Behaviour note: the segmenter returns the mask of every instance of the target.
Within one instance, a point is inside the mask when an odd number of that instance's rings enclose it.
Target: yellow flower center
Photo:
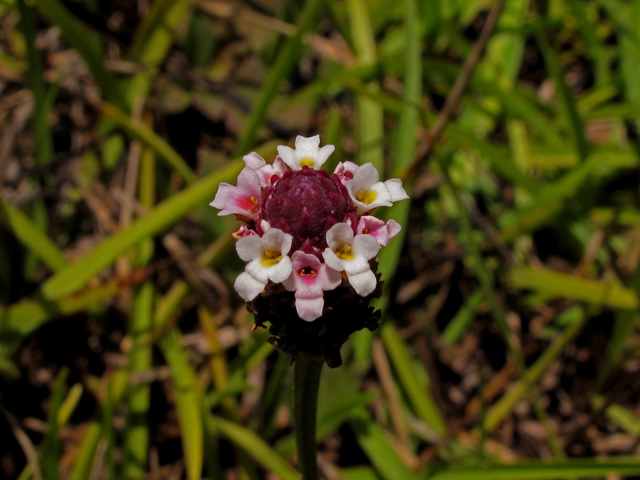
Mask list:
[[[375,201],[377,197],[377,192],[373,191],[367,191],[361,190],[356,194],[356,199],[366,205],[369,205]]]
[[[312,158],[308,157],[303,157],[300,162],[300,166],[301,168],[305,166],[312,168],[315,166],[314,160]]]
[[[343,245],[339,247],[334,251],[337,257],[343,260],[353,260],[355,257],[353,253],[351,253],[351,246],[349,245]]]
[[[265,251],[263,255],[262,262],[262,266],[266,267],[270,267],[275,265],[279,263],[282,258],[281,252],[277,251]]]

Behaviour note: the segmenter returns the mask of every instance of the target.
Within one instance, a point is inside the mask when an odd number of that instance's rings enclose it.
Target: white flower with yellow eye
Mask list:
[[[364,296],[372,293],[378,283],[374,273],[370,270],[369,260],[375,257],[380,249],[380,244],[372,235],[366,234],[354,235],[352,227],[344,223],[337,223],[327,231],[326,238],[328,246],[322,254],[327,266],[337,271],[345,271],[350,284],[359,295]]]
[[[271,228],[261,237],[251,235],[241,238],[236,245],[236,249],[240,258],[248,263],[245,268],[245,272],[239,275],[234,286],[242,298],[247,301],[253,300],[265,287],[270,279],[273,283],[281,283],[289,277],[292,271],[292,265],[291,260],[288,256],[292,243],[292,236],[276,228]]]
[[[295,149],[285,146],[278,146],[277,149],[279,155],[286,164],[293,170],[299,170],[306,166],[317,170],[323,165],[331,154],[335,149],[335,145],[326,145],[319,149],[320,141],[320,137],[317,135],[312,137],[306,138],[301,136],[297,136],[295,142]]]
[[[352,179],[346,182],[347,189],[357,209],[357,214],[361,215],[374,209],[381,206],[392,206],[393,202],[409,198],[403,187],[401,179],[392,179],[385,182],[380,182],[378,171],[372,163],[366,163],[356,170]]]

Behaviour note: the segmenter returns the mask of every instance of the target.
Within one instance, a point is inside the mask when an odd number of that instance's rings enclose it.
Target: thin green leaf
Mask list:
[[[405,391],[409,400],[418,416],[421,419],[440,436],[445,435],[447,430],[446,424],[430,392],[430,386],[427,376],[426,383],[422,381],[424,375],[419,375],[416,371],[411,359],[405,346],[401,340],[392,324],[387,323],[382,326],[381,335],[393,366],[400,380],[402,387]]]
[[[189,363],[181,343],[180,334],[173,329],[161,340],[160,344],[164,355],[170,368],[174,387],[177,414],[180,426],[184,457],[188,480],[199,480],[202,474],[204,441],[203,434],[203,418],[201,409],[202,403],[199,387],[195,372]]]
[[[126,109],[126,103],[118,81],[115,76],[106,67],[104,62],[105,54],[101,39],[92,31],[86,28],[77,18],[73,16],[59,0],[36,0],[36,6],[48,20],[59,27],[63,37],[82,56],[93,76],[95,81],[100,87],[107,98],[121,109]]]
[[[144,239],[149,238],[159,233],[174,223],[192,208],[211,200],[220,182],[233,182],[244,164],[239,159],[221,170],[197,182],[160,204],[148,214],[134,222],[129,228],[116,234],[105,241],[77,262],[61,271],[45,282],[42,288],[42,293],[46,299],[56,299],[74,292],[83,287],[90,278],[104,268],[112,264],[121,253]]]
[[[212,423],[218,430],[221,434],[242,448],[266,468],[285,480],[299,480],[299,474],[288,465],[277,452],[272,449],[261,439],[253,432],[241,426],[218,417],[211,416]]]
[[[60,250],[25,214],[7,202],[0,200],[0,223],[6,227],[25,245],[53,270],[56,271],[60,270],[67,266],[67,262]]]
[[[191,184],[195,181],[195,175],[191,169],[177,152],[164,140],[149,128],[142,124],[134,122],[131,117],[127,115],[114,106],[104,102],[100,102],[97,106],[103,116],[123,128],[127,134],[140,141],[152,150],[184,179],[186,183]]]
[[[302,36],[318,24],[317,19],[323,0],[310,0],[304,4],[304,9],[301,14],[297,26],[296,33],[289,38],[280,52],[261,90],[259,99],[253,107],[244,132],[237,145],[235,152],[236,156],[241,156],[247,153],[253,146],[259,129],[268,111],[269,106],[278,92],[282,82],[291,72],[297,63],[303,48]]]
[[[602,477],[608,474],[631,475],[636,475],[640,473],[640,457],[635,457],[596,459],[572,459],[555,463],[538,461],[524,462],[514,465],[502,465],[486,467],[475,466],[465,467],[445,467],[433,473],[421,477],[422,479],[437,480],[553,480],[565,478],[587,478]]]
[[[575,275],[553,271],[545,268],[533,267],[516,267],[510,271],[510,281],[516,288],[533,290],[555,298],[564,298],[581,301],[593,304],[625,309],[638,309],[638,301],[634,292],[613,281],[602,281],[586,279]]]

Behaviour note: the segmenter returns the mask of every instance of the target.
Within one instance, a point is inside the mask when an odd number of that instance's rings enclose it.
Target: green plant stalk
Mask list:
[[[295,360],[294,369],[294,425],[298,456],[299,469],[302,475],[302,480],[318,480],[318,473],[316,443],[317,401],[321,372],[324,362],[323,357],[300,352]]]

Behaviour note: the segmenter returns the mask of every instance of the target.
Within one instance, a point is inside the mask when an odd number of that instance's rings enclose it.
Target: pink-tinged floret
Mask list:
[[[243,225],[239,228],[239,230],[233,233],[232,236],[237,240],[239,240],[244,237],[249,236],[258,236],[257,232]]]
[[[385,222],[373,216],[362,216],[357,226],[356,233],[359,234],[369,234],[376,238],[381,247],[388,245],[389,241],[401,231],[401,227],[399,223],[392,219],[385,224]]]
[[[268,164],[264,158],[263,158],[255,152],[251,152],[251,153],[243,157],[246,167],[253,169],[257,173],[261,186],[265,187],[274,183],[287,171],[287,167],[280,156],[276,156],[273,164]]]
[[[297,250],[292,256],[292,273],[283,283],[286,290],[295,292],[295,301],[297,313],[301,319],[311,322],[322,316],[324,305],[323,291],[335,289],[341,282],[341,274],[321,263],[315,255],[305,253]]]
[[[276,227],[293,236],[293,250],[299,250],[304,244],[322,251],[326,246],[326,232],[337,223],[344,222],[356,211],[346,189],[336,178],[331,176],[324,170],[315,170],[304,166],[301,170],[288,171],[279,179],[275,185],[266,187],[259,220],[267,220],[272,227]]]
[[[238,177],[238,185],[234,186],[227,183],[220,183],[216,196],[210,205],[216,208],[220,209],[219,216],[234,214],[240,215],[255,220],[257,219],[260,211],[260,204],[262,196],[260,181],[257,173],[251,167],[245,167],[240,173]]]
[[[334,171],[334,176],[336,176],[342,184],[346,186],[347,182],[353,178],[356,172],[360,166],[353,162],[349,161],[339,162]]]

